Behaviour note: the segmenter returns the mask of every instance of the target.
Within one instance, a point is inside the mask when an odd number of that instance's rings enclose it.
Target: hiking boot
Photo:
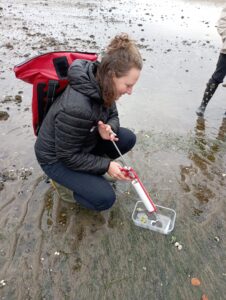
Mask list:
[[[206,86],[201,104],[196,111],[196,113],[199,117],[203,117],[205,110],[207,106],[207,105],[211,99],[217,88],[219,84],[217,83],[210,83],[208,82]]]
[[[60,199],[65,202],[70,203],[75,203],[75,200],[73,196],[73,192],[69,189],[63,186],[52,180],[50,180],[50,182],[53,187],[56,191]]]

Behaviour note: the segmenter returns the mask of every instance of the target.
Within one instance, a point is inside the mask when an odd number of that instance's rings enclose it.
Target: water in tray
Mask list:
[[[176,216],[176,212],[174,210],[164,207],[156,205],[157,211],[158,212],[149,213],[144,206],[142,202],[138,201],[133,212],[132,218],[135,224],[138,226],[152,230],[160,233],[167,234],[171,232],[173,230]]]

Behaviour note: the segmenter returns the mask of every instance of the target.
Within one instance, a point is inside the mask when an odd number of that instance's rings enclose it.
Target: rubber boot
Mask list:
[[[200,106],[199,107],[196,111],[196,113],[199,117],[203,117],[205,110],[207,106],[207,105],[211,99],[216,90],[218,86],[218,84],[216,83],[207,83],[207,86],[204,92],[203,98]]]
[[[63,186],[52,180],[50,180],[50,182],[53,187],[56,191],[60,199],[65,202],[71,203],[75,203],[75,200],[73,196],[73,192],[67,188]]]

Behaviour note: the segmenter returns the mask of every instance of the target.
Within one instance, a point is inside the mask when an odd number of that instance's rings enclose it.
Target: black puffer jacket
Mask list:
[[[90,153],[97,143],[100,138],[96,123],[100,120],[111,125],[114,132],[118,132],[119,124],[118,113],[115,103],[109,108],[104,108],[99,86],[95,78],[95,75],[98,63],[82,60],[76,60],[71,65],[68,72],[69,85],[60,97],[54,102],[45,118],[41,127],[39,133],[35,146],[35,153],[40,164],[51,164],[61,160],[65,165],[74,170],[87,172],[95,174],[102,174],[107,171],[110,163],[110,159],[103,157],[93,155]]]

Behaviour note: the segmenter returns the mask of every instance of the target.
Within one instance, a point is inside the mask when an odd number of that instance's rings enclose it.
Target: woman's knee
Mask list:
[[[131,130],[130,133],[129,140],[131,148],[133,148],[136,143],[136,136]]]
[[[130,129],[124,128],[120,128],[118,136],[119,138],[119,146],[121,149],[121,151],[125,153],[132,149],[136,143],[136,136]]]
[[[96,211],[101,211],[106,210],[112,207],[116,199],[116,196],[114,192],[112,191],[113,192],[103,193],[103,196],[98,195],[98,197],[95,197],[95,195],[92,196],[92,199],[86,199],[79,196],[74,193],[74,195],[75,201],[76,201],[82,205],[83,207]]]
[[[115,202],[116,198],[115,196],[113,197],[106,197],[101,200],[103,201],[99,201],[99,202],[96,206],[96,210],[99,211],[101,211],[106,210],[111,208]]]

